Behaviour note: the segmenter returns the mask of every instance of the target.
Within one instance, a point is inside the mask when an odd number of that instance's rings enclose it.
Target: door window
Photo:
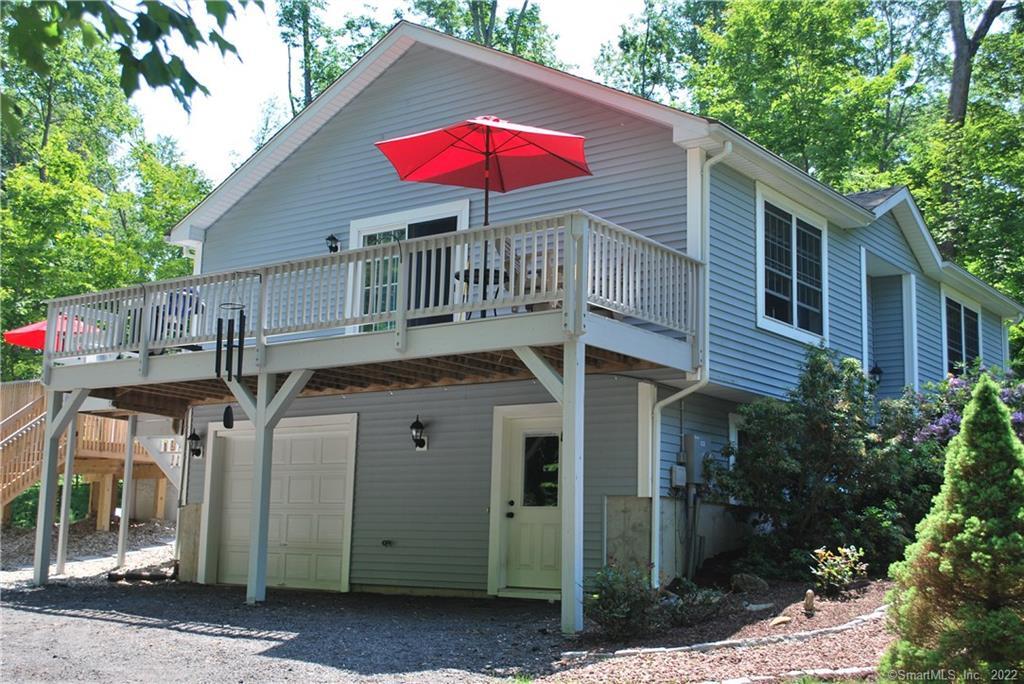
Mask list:
[[[531,435],[524,438],[524,453],[523,492],[522,496],[523,506],[549,507],[558,506],[559,455],[559,435]]]

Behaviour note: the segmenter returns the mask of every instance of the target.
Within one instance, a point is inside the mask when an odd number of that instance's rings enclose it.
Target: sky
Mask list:
[[[266,0],[264,12],[251,4],[227,25],[226,36],[237,47],[241,60],[232,56],[222,57],[216,49],[204,48],[195,53],[187,49],[181,52],[191,72],[211,91],[209,96],[198,95],[193,98],[191,114],[186,113],[166,89],[152,90],[145,86],[132,97],[132,104],[139,110],[148,139],[163,134],[175,138],[186,160],[197,165],[214,182],[219,183],[253,151],[253,135],[260,124],[264,104],[275,96],[286,107],[287,55],[276,24],[277,2]],[[602,44],[616,38],[621,24],[642,10],[643,0],[539,0],[542,18],[558,37],[556,50],[559,61],[576,65],[575,74],[594,79],[593,63]],[[345,14],[367,12],[364,2],[351,0],[328,0],[327,21],[337,27]],[[395,9],[407,6],[405,0],[380,0],[372,4],[379,19],[390,24]],[[522,5],[514,0],[499,0],[499,10]]]

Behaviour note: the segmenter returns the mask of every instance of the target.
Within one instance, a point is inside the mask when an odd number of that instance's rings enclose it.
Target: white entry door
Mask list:
[[[355,419],[353,415],[324,418],[285,420],[275,431],[273,452],[268,541],[267,586],[347,591],[355,450]],[[253,432],[238,428],[218,432],[221,443],[215,458],[220,458],[220,532],[217,553],[217,581],[226,584],[245,584],[247,580],[252,509],[253,458],[255,443]]]
[[[504,434],[504,457],[505,465],[504,510],[506,554],[505,585],[513,589],[558,589],[560,585],[561,537],[561,519],[559,489],[561,417],[514,418],[506,420]]]

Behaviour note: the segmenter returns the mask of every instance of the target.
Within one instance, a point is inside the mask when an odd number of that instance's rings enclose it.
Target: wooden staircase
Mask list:
[[[43,386],[37,381],[23,381],[0,384],[0,401],[3,416],[0,420],[0,507],[4,508],[21,493],[40,479],[45,438],[45,399]],[[127,432],[126,421],[100,415],[80,413],[78,417],[75,451],[75,472],[108,471],[116,470],[123,462]],[[154,462],[171,482],[176,483],[180,465],[179,451],[165,439],[144,438],[136,441],[136,457],[141,467],[136,466],[138,475],[145,474],[143,470],[153,467],[142,465]],[[61,441],[59,468],[64,466],[66,435]],[[160,452],[155,459],[150,453],[155,444],[160,445]]]

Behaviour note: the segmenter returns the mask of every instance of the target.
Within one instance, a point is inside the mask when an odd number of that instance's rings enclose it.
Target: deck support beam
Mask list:
[[[71,503],[74,473],[74,457],[77,438],[77,413],[72,415],[68,431],[62,488],[60,524],[59,523],[57,558],[55,570],[56,575],[64,574],[67,557],[67,549],[71,510]]]
[[[46,390],[46,416],[43,459],[41,466],[41,477],[36,526],[36,538],[33,571],[33,582],[37,587],[46,584],[48,580],[57,487],[60,437],[89,394],[88,389],[75,389],[67,397],[61,392]]]
[[[563,345],[562,437],[560,497],[561,517],[561,625],[563,633],[572,634],[579,632],[583,626],[583,510],[584,425],[585,359],[585,345],[579,337],[572,337]]]
[[[134,466],[134,446],[137,429],[137,415],[132,414],[128,419],[128,428],[126,438],[123,481],[121,504],[121,513],[118,530],[117,567],[121,568],[125,566],[128,541],[128,535],[131,513],[134,497],[133,464]]]
[[[295,397],[301,392],[313,374],[313,370],[297,370],[291,372],[280,388],[276,390],[276,374],[261,372],[257,378],[257,391],[254,397],[246,387],[235,379],[227,384],[254,426],[255,435],[252,506],[246,602],[251,605],[264,601],[266,594],[270,493],[272,473],[273,439],[274,429]]]
[[[523,363],[557,402],[561,403],[563,398],[563,380],[556,370],[539,354],[530,346],[519,346],[512,349]]]

